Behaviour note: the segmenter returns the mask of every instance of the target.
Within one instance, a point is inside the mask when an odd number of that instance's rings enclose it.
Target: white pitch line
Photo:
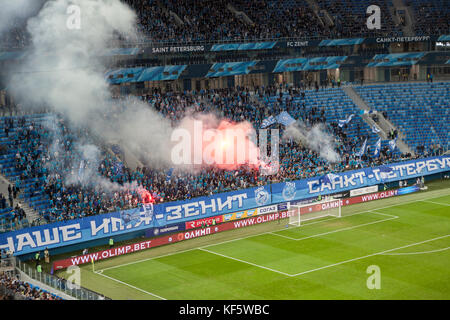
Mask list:
[[[384,213],[373,210],[369,210],[369,212],[375,213],[381,215],[388,216],[390,217],[399,218],[398,216]],[[376,210],[378,210],[377,208]]]
[[[293,240],[294,241],[299,241],[308,239],[318,237],[329,234],[331,234],[343,231],[350,230],[364,226],[370,225],[387,221],[399,218],[397,216],[393,216],[393,217],[375,221],[367,223],[361,224],[355,226],[347,227],[335,230],[322,233],[309,236],[300,238],[294,238],[280,234],[272,233],[271,234],[281,237]],[[375,213],[377,212],[372,212]]]
[[[272,269],[267,267],[252,263],[247,261],[232,257],[228,256],[212,251],[203,248],[199,248],[199,250],[203,251],[216,255],[229,259],[233,260],[253,266],[264,269],[287,276],[291,276],[291,275],[278,270]]]
[[[328,265],[314,269],[309,270],[292,275],[290,276],[297,276],[309,273],[328,268],[354,261],[359,260],[378,255],[382,255],[389,252],[394,251],[405,248],[433,241],[445,238],[450,236],[450,234],[438,237],[407,245],[395,248],[390,249],[375,253],[355,258]]]
[[[103,270],[100,271],[95,273],[100,275],[109,279],[117,282],[130,287],[134,289],[142,292],[160,299],[163,300],[168,300],[164,298],[157,295],[144,290],[140,288],[134,286],[127,283],[114,278],[103,274]]]
[[[443,203],[431,201],[426,200],[422,200],[422,202],[424,202],[436,204],[444,206],[450,206],[450,204]]]
[[[285,228],[277,230],[266,232],[228,240],[221,242],[194,248],[183,250],[161,255],[160,256],[152,257],[131,262],[114,266],[108,267],[101,270],[107,270],[116,268],[144,262],[151,260],[173,255],[187,252],[199,249],[231,242],[242,240],[253,237],[259,236],[273,232],[281,231],[285,230]],[[425,201],[421,199],[419,200],[413,200],[386,206],[375,209],[378,210],[402,205],[421,201]],[[346,217],[367,212],[370,212],[370,210],[365,210],[363,211],[343,216]],[[324,220],[306,224],[306,225],[338,219],[336,216],[335,218]],[[444,196],[439,194],[439,196],[427,198],[428,199],[433,199],[438,198]],[[298,227],[294,227],[290,229],[297,228]],[[383,200],[382,198],[378,200]]]
[[[417,252],[399,253],[386,253],[382,255],[414,255],[427,254],[431,253],[440,252],[450,249],[450,247],[445,247],[447,248],[443,248],[427,251]]]

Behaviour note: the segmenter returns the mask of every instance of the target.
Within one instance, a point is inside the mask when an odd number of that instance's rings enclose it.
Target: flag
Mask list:
[[[116,175],[118,174],[122,174],[123,172],[123,166],[124,166],[122,162],[118,161],[116,161],[113,166],[113,169]]]
[[[361,115],[368,114],[370,115],[373,114],[377,114],[377,111],[375,110],[362,110],[358,113]]]
[[[342,120],[338,120],[339,124],[338,123],[339,127],[343,128],[342,127],[346,124],[347,124],[351,121],[354,116],[354,114],[352,114],[346,119]]]
[[[263,129],[277,122],[277,119],[275,117],[271,116],[263,120],[261,125],[261,129]]]
[[[380,172],[384,172],[388,173],[394,170],[392,168],[385,165],[381,165],[380,167],[379,165]]]
[[[170,179],[174,170],[174,168],[170,168],[166,177],[166,181],[170,181]]]
[[[329,173],[323,176],[323,177],[319,179],[319,183],[322,184],[331,184],[332,180],[339,177],[338,175],[331,173]]]
[[[291,124],[296,122],[296,120],[295,119],[291,117],[289,113],[285,111],[282,111],[277,117],[277,122],[286,126],[292,125]]]
[[[387,172],[388,173],[394,170],[392,168],[385,165],[383,165],[379,167],[380,172],[380,176],[382,180],[386,179],[388,176]]]
[[[390,141],[389,142],[389,147],[392,153],[395,149],[396,147],[396,142],[397,138],[394,139]]]
[[[78,172],[78,176],[79,180],[82,180],[84,171],[84,160],[81,160],[80,163]]]
[[[367,138],[366,138],[362,146],[361,147],[360,151],[356,153],[357,156],[362,157],[366,151],[367,143]]]
[[[381,130],[374,124],[372,127],[372,133],[376,134],[380,132]]]
[[[374,156],[375,157],[379,157],[381,148],[381,138],[379,138],[375,145]]]

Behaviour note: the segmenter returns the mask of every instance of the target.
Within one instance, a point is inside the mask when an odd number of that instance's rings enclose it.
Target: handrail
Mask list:
[[[71,286],[69,282],[65,279],[57,277],[53,275],[43,272],[37,272],[37,270],[31,267],[26,263],[15,257],[16,261],[15,265],[17,269],[21,271],[31,278],[46,285],[55,289],[63,293],[73,297],[78,300],[110,300],[112,299],[86,288],[76,285]]]

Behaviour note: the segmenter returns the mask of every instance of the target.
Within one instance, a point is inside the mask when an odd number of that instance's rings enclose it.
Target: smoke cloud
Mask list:
[[[135,98],[129,98],[122,100],[112,99],[109,85],[105,77],[106,68],[102,63],[101,57],[108,49],[108,44],[119,37],[123,39],[136,39],[140,37],[136,32],[136,14],[126,5],[117,0],[48,0],[37,15],[28,20],[27,29],[32,38],[32,44],[26,59],[10,77],[9,86],[16,99],[20,101],[25,108],[34,108],[46,105],[69,120],[71,125],[86,127],[93,133],[108,142],[114,141],[124,145],[146,165],[154,167],[174,167],[171,148],[175,144],[171,139],[174,130],[171,121],[160,114],[150,105]],[[87,150],[86,159],[94,168],[100,153],[87,144],[79,147]],[[220,130],[224,123],[217,119],[212,120],[211,115],[201,118],[209,129]],[[67,181],[79,181],[76,164],[73,164],[73,177],[68,177]],[[192,119],[188,114],[179,127],[187,126]],[[243,123],[236,126],[245,132],[251,124]],[[79,29],[75,24],[77,11],[79,15]],[[79,10],[67,10],[75,5]],[[87,174],[93,179],[97,175]],[[183,169],[193,169],[184,165]]]
[[[316,152],[323,158],[331,163],[335,163],[340,161],[340,156],[335,150],[334,137],[326,132],[323,124],[317,124],[312,127],[307,127],[303,122],[298,120],[298,121],[287,127],[283,134],[283,140],[292,139],[298,142]]]
[[[0,40],[3,34],[4,34],[16,26],[16,22],[23,22],[31,15],[32,15],[42,6],[43,0],[0,0]]]

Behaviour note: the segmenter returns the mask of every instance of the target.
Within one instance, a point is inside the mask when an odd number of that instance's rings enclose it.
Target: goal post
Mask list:
[[[328,216],[341,217],[341,200],[337,199],[328,199],[323,201],[306,204],[298,205],[290,205],[289,212],[289,225],[296,226],[301,226],[305,221],[322,218]]]

